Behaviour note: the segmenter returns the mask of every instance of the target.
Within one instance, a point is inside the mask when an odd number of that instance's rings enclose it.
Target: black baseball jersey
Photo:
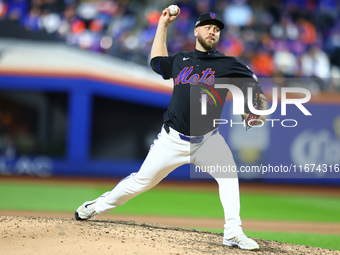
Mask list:
[[[168,108],[163,117],[166,124],[184,135],[189,135],[194,136],[203,135],[214,129],[213,122],[214,118],[219,120],[228,91],[227,89],[218,89],[214,88],[214,83],[224,83],[233,84],[240,87],[246,82],[257,82],[257,78],[247,66],[241,63],[234,57],[227,56],[215,50],[208,52],[203,52],[195,50],[191,52],[183,51],[173,56],[165,57],[156,57],[151,60],[151,66],[154,71],[161,75],[165,79],[173,78],[174,82],[173,93]],[[207,101],[206,106],[207,112],[206,116],[201,114],[202,102],[202,94],[206,94]]]

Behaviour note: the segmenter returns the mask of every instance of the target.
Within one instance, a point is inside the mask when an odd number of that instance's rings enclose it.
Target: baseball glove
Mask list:
[[[252,88],[252,104],[254,108],[259,110],[262,109],[261,99],[260,98],[260,94],[263,94],[259,84],[254,82],[245,82],[241,89],[243,93],[244,97],[244,107],[245,111],[248,115],[245,119],[242,115],[242,120],[245,120],[246,126],[246,130],[247,130],[253,126],[253,125],[259,117],[260,116],[253,113],[249,110],[248,103],[248,87]]]

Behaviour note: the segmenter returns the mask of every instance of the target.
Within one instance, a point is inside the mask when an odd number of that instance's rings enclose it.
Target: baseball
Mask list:
[[[170,10],[170,15],[177,15],[178,11],[178,9],[175,5],[171,5],[168,7]]]

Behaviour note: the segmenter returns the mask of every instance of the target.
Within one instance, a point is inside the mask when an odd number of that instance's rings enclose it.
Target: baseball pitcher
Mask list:
[[[231,166],[236,167],[231,151],[212,120],[220,117],[228,89],[215,89],[214,85],[217,80],[224,79],[234,84],[247,94],[248,86],[252,88],[253,107],[257,109],[267,109],[266,100],[256,77],[250,69],[235,58],[219,53],[216,49],[224,25],[220,18],[214,13],[203,13],[196,22],[194,32],[196,39],[196,45],[193,52],[180,52],[173,56],[168,56],[166,44],[167,28],[180,14],[180,9],[176,6],[178,11],[172,11],[168,8],[164,9],[160,18],[151,51],[151,68],[165,79],[173,79],[174,84],[173,93],[168,108],[163,117],[164,123],[157,138],[151,146],[148,155],[137,173],[133,173],[121,181],[110,191],[105,193],[95,200],[86,202],[76,210],[75,215],[76,220],[86,220],[97,214],[106,213],[118,206],[122,205],[139,194],[153,187],[180,165],[191,163],[202,168],[211,165]],[[215,173],[209,173],[218,182],[220,198],[224,211],[225,219],[223,244],[229,246],[236,246],[242,249],[253,250],[259,249],[258,244],[243,233],[241,225],[240,212],[239,187],[237,173],[226,176]],[[245,112],[242,116],[247,128],[264,122],[265,117],[252,114],[246,104]],[[205,102],[207,107],[206,114],[202,114],[201,106]]]

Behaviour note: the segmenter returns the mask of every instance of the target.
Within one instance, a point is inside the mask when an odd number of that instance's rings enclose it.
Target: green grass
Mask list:
[[[219,218],[223,218],[223,209],[217,193],[213,192],[199,192],[195,191],[189,192],[190,191],[164,190],[159,190],[155,189],[142,194],[130,201],[125,205],[115,209],[114,213],[137,214],[180,216],[185,217],[200,217]]]
[[[287,243],[298,244],[310,246],[323,248],[335,250],[340,250],[340,235],[323,234],[303,233],[292,233],[270,232],[246,231],[245,231],[247,235],[257,238],[268,240],[272,240]]]
[[[85,187],[74,187],[58,185],[49,185],[43,184],[39,185],[29,184],[10,184],[0,183],[0,209],[13,210],[51,211],[62,212],[74,211],[75,207],[80,206],[77,204],[84,202],[83,200],[95,199],[100,193],[99,189]]]
[[[246,194],[242,194],[241,199],[241,203],[242,207],[241,214],[243,218],[274,220],[307,221],[332,222],[340,222],[340,197],[312,196],[301,196],[303,195],[296,196],[290,195]]]
[[[325,234],[303,233],[299,233],[277,232],[272,232],[250,231],[244,231],[247,236],[254,238],[258,238],[260,239],[276,241],[286,243],[297,244],[316,247],[334,250],[340,250],[340,239],[339,235]],[[210,232],[223,233],[223,229],[197,229],[200,230],[208,231]]]
[[[257,194],[241,193],[241,217],[245,219],[305,221],[330,222],[340,222],[340,198],[334,197],[327,197],[280,195]],[[14,184],[0,183],[0,209],[13,210],[22,210],[72,212],[81,204],[85,201],[94,199],[106,191],[111,189],[111,187],[103,187],[103,188],[83,186],[57,185]],[[156,187],[136,197],[123,206],[116,208],[112,213],[127,214],[137,214],[190,217],[223,218],[223,210],[219,199],[218,192],[206,191],[191,191],[169,190],[161,189]]]

